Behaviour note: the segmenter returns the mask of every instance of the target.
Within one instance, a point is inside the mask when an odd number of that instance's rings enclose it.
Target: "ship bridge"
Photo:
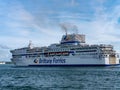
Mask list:
[[[65,34],[67,35],[63,35],[61,40],[61,44],[78,44],[85,43],[85,35],[81,34]]]

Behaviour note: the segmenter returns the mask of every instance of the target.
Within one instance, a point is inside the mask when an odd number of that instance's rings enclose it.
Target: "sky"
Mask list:
[[[11,55],[10,50],[12,50],[18,48],[26,47],[28,44],[30,40],[31,40],[35,47],[36,46],[47,46],[53,43],[59,43],[63,34],[65,34],[66,33],[62,30],[61,25],[66,24],[71,26],[71,27],[75,25],[77,28],[79,34],[85,34],[86,36],[86,43],[89,44],[109,44],[113,45],[115,50],[120,53],[120,0],[0,0],[0,61],[10,61]],[[68,30],[68,33],[74,33],[74,30]]]

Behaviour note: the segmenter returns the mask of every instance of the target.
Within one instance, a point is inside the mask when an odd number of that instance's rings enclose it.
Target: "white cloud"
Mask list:
[[[77,0],[71,0],[71,6],[73,6],[78,5]]]
[[[114,31],[119,29],[116,27],[120,27],[116,24],[116,21],[119,17],[120,16],[119,11],[119,6],[116,6],[114,9],[112,14],[105,12],[105,7],[103,6],[104,0],[100,1],[99,0],[94,3],[92,3],[95,13],[92,17],[88,16],[87,15],[83,13],[78,13],[80,12],[73,14],[74,13],[69,13],[59,12],[59,16],[54,17],[49,19],[43,16],[37,17],[34,16],[23,8],[21,5],[15,6],[13,6],[11,11],[12,11],[8,16],[14,20],[17,20],[14,22],[8,22],[9,26],[15,29],[20,28],[24,30],[18,30],[19,34],[20,34],[24,36],[29,36],[31,32],[32,34],[33,32],[24,29],[27,28],[32,28],[33,31],[38,33],[42,32],[42,34],[54,36],[59,33],[58,32],[58,31],[52,29],[58,29],[58,25],[56,28],[56,26],[52,27],[51,21],[50,19],[55,19],[59,18],[60,20],[61,21],[57,23],[67,22],[74,23],[78,26],[80,30],[78,31],[81,32],[85,33],[89,32],[88,36],[89,35],[93,40],[93,37],[101,42],[104,42],[112,40],[116,41],[115,39],[118,39],[115,37],[110,35],[112,35],[111,33],[117,34],[116,33],[116,31]],[[78,2],[74,0],[71,0],[72,5]],[[108,36],[110,38],[107,38]],[[84,21],[87,20],[89,21]],[[93,32],[95,33],[90,33]],[[96,36],[93,35],[95,34]],[[14,31],[16,30],[12,30]],[[105,37],[106,35],[107,37]],[[60,32],[60,29],[59,30]],[[87,31],[84,31],[85,30]],[[114,40],[113,38],[114,37]]]
[[[65,18],[63,17],[67,17],[68,19],[67,18],[66,22],[71,22],[77,25],[79,29],[79,32],[82,33],[89,35],[87,37],[88,44],[89,43],[108,43],[113,44],[113,42],[119,42],[120,40],[120,38],[116,36],[120,35],[119,29],[120,27],[118,20],[120,18],[120,14],[119,9],[120,11],[120,7],[119,5],[114,7],[113,6],[113,10],[109,11],[106,12],[107,9],[106,8],[104,5],[105,1],[101,1],[100,5],[98,2],[96,6],[94,2],[94,6],[92,8],[94,11],[94,15],[91,17],[88,16],[89,21],[88,19],[88,21],[84,20],[88,18],[79,16],[77,17],[74,14],[69,17],[70,14],[69,13],[68,17],[63,15],[62,17]],[[76,19],[74,18],[78,18],[80,17],[82,19],[83,18],[83,20],[78,19],[80,20],[77,20]],[[70,21],[71,16],[72,17],[76,17],[73,18]],[[84,13],[83,14],[84,16]],[[92,19],[89,19],[90,18]],[[115,46],[115,43],[114,44]]]
[[[8,50],[0,50],[0,61],[10,61],[11,55]]]

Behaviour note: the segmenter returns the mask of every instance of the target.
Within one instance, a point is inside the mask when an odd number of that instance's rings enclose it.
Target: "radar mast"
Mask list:
[[[29,47],[31,50],[33,47],[33,45],[31,40],[29,40],[28,48]]]

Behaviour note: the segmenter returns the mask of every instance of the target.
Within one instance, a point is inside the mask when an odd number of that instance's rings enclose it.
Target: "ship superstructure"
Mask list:
[[[94,65],[92,66],[97,65],[118,65],[119,63],[119,56],[113,48],[113,46],[111,45],[106,45],[102,44],[98,45],[90,45],[85,43],[85,35],[81,34],[65,34],[67,35],[63,35],[60,43],[56,44],[51,44],[50,46],[46,47],[33,47],[31,41],[28,46],[28,47],[21,48],[19,49],[11,50],[12,55],[12,59],[11,59],[13,63],[17,66],[59,66],[57,65],[62,66],[67,65],[65,66],[72,65]]]

